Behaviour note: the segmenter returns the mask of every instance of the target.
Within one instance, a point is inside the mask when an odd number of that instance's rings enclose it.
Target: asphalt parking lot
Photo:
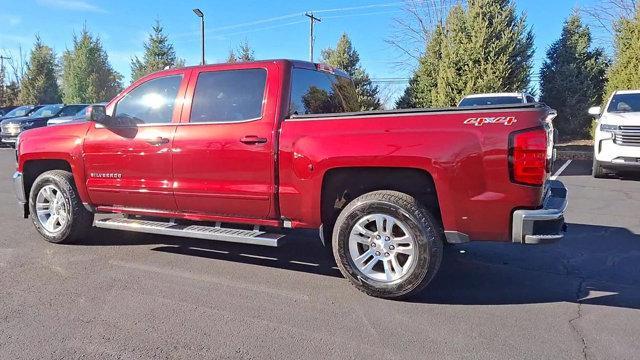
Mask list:
[[[20,219],[9,179],[15,164],[12,150],[4,149],[0,151],[0,172],[5,178],[0,194],[0,359],[106,358],[123,359],[229,358],[330,359],[462,359],[628,359],[640,357],[640,180],[629,178],[596,180],[590,176],[590,162],[572,161],[559,176],[569,189],[568,234],[559,244],[535,247],[490,243],[476,243],[448,247],[440,274],[422,295],[407,302],[384,301],[360,294],[342,278],[313,232],[297,231],[289,234],[289,244],[278,249],[96,229],[83,245],[55,245],[44,242],[29,221]]]

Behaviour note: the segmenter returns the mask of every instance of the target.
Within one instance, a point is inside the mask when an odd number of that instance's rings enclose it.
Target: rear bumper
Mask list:
[[[542,208],[534,210],[517,210],[513,212],[512,233],[512,240],[515,243],[530,244],[542,244],[555,242],[563,238],[566,227],[564,220],[564,216],[567,205],[567,190],[562,182],[555,180],[549,180],[545,185],[546,189]]]

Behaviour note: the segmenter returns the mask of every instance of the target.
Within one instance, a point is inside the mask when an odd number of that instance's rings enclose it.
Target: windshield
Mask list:
[[[3,116],[5,117],[17,117],[24,116],[34,107],[32,106],[21,106],[19,107],[14,109]]]
[[[62,104],[56,104],[52,105],[48,105],[44,106],[30,115],[30,117],[47,117],[52,116],[58,113],[63,106]]]
[[[614,95],[608,107],[607,112],[613,113],[618,112],[640,112],[640,93],[632,93],[630,94],[618,94]]]
[[[473,97],[465,98],[460,102],[459,106],[474,106],[495,105],[516,104],[520,104],[524,102],[522,96],[489,96],[487,97]]]

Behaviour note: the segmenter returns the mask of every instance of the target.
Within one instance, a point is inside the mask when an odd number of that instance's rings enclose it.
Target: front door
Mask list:
[[[177,210],[172,188],[172,144],[182,105],[187,79],[182,70],[167,74],[144,81],[116,100],[107,111],[113,115],[107,125],[96,124],[90,128],[84,142],[84,159],[87,189],[93,204],[100,205],[142,209]]]
[[[192,79],[186,98],[193,99],[190,107],[185,105],[182,122],[177,128],[174,140],[174,152],[173,165],[175,197],[179,211],[226,217],[272,219],[276,217],[274,207],[274,148],[275,106],[272,102],[277,98],[277,88],[267,86],[267,73],[278,69],[274,64],[267,64],[265,68],[241,69],[233,65],[218,66],[193,72]]]

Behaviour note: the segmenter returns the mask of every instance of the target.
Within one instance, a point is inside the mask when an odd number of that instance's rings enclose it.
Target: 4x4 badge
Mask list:
[[[470,118],[464,121],[464,124],[471,124],[477,126],[481,126],[485,124],[502,124],[508,126],[512,125],[514,123],[518,120],[514,117],[479,117],[477,118]]]

